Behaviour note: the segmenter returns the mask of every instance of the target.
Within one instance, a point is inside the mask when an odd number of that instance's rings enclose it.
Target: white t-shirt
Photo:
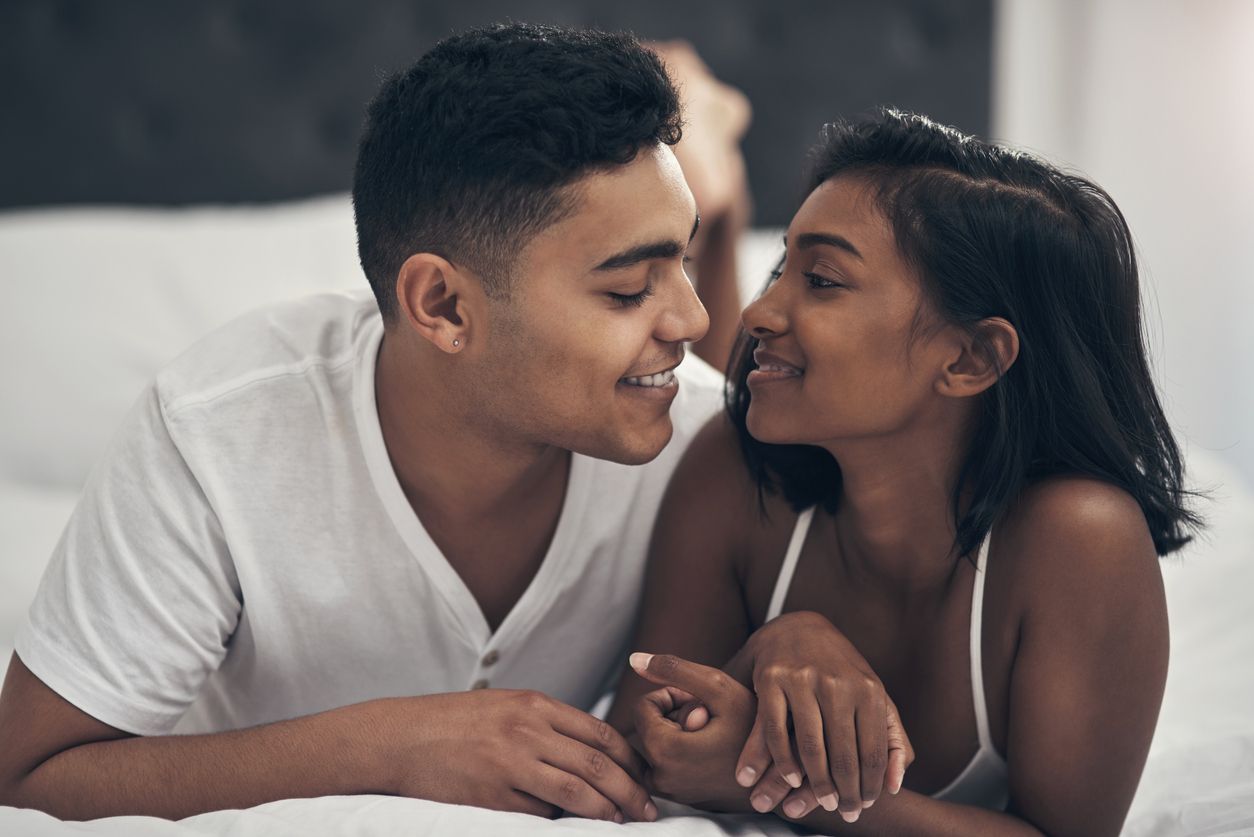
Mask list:
[[[30,670],[69,702],[109,725],[137,734],[220,731],[308,714],[373,698],[459,691],[478,686],[536,689],[587,710],[621,669],[641,592],[647,543],[666,482],[687,443],[721,404],[723,377],[691,355],[679,368],[680,389],[671,409],[675,435],[659,457],[645,466],[626,466],[574,454],[559,525],[538,574],[494,634],[463,582],[437,549],[408,503],[388,460],[375,406],[374,373],[383,324],[368,294],[319,295],[249,314],[206,338],[161,373],[135,406],[90,479],[55,551],[15,646]]]

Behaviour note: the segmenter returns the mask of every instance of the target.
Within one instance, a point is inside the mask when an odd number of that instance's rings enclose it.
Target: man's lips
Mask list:
[[[670,361],[667,365],[658,367],[652,370],[621,377],[619,383],[637,386],[665,386],[671,384],[674,380],[674,370],[679,366],[683,359],[683,355]]]

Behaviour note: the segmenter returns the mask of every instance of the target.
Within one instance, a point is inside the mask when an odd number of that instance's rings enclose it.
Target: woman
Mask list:
[[[655,532],[645,609],[635,648],[669,654],[657,668],[642,654],[632,662],[650,681],[684,687],[703,704],[696,712],[685,691],[658,690],[637,676],[625,677],[611,721],[634,729],[660,792],[683,802],[733,810],[775,810],[828,832],[861,818],[860,831],[1117,834],[1132,799],[1151,740],[1166,678],[1168,641],[1165,601],[1156,557],[1179,549],[1198,520],[1185,506],[1180,457],[1151,382],[1141,333],[1137,271],[1128,226],[1108,195],[1088,181],[909,114],[883,111],[865,122],[825,128],[807,198],[787,230],[785,256],[767,291],[743,312],[744,332],[730,376],[728,415],[706,427],[677,470]],[[723,665],[758,694],[689,663]],[[897,712],[911,742],[892,743]],[[912,744],[916,756],[900,794],[896,792]],[[882,796],[886,751],[894,757]]]

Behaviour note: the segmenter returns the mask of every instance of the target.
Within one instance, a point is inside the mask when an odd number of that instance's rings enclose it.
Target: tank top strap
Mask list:
[[[797,519],[772,595],[765,619],[769,621],[780,615],[789,588],[815,511],[813,506],[801,512]]]
[[[970,625],[969,654],[971,669],[971,682],[977,729],[981,748],[994,752],[990,731],[984,686],[984,678],[982,662],[982,623],[985,580],[990,537],[986,536],[979,549],[972,598]]]

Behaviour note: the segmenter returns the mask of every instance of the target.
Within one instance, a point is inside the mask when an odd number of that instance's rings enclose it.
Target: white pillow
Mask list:
[[[78,488],[133,400],[156,371],[211,329],[256,306],[311,293],[367,286],[357,262],[351,203],[345,194],[292,203],[258,206],[175,209],[89,208],[38,210],[0,214],[0,279],[4,289],[0,327],[0,477],[35,484]]]

